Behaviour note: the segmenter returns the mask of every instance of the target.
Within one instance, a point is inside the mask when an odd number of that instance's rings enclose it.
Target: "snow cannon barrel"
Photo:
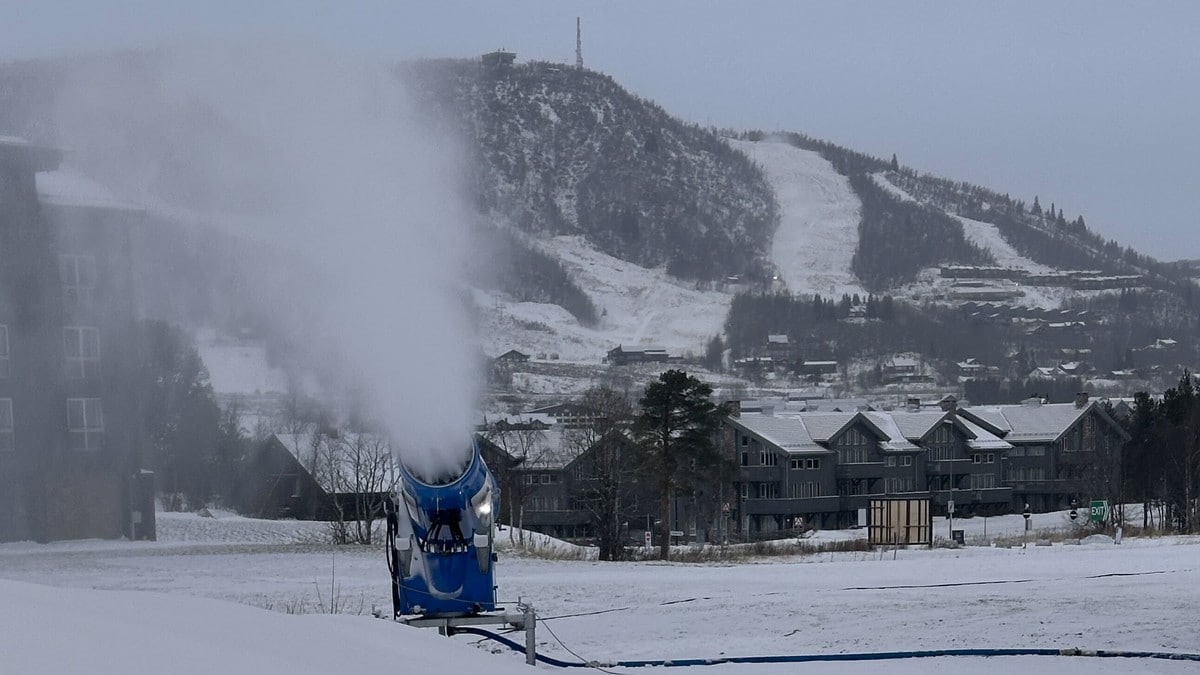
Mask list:
[[[392,575],[393,604],[396,615],[460,616],[495,610],[494,555],[494,528],[499,502],[498,487],[480,453],[477,443],[473,442],[464,464],[452,470],[416,471],[408,462],[400,461],[400,479],[394,499],[389,501],[387,512],[389,569]]]

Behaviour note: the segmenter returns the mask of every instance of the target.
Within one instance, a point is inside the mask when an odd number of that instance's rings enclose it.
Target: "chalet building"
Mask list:
[[[751,535],[779,530],[797,521],[824,528],[848,527],[856,523],[858,510],[867,508],[869,498],[883,496],[928,497],[944,513],[947,501],[953,499],[959,513],[999,513],[1009,509],[1011,491],[1000,486],[1000,460],[1008,444],[975,424],[959,418],[953,410],[933,412],[800,413],[791,415],[743,414],[728,420],[735,453],[743,472],[739,490],[741,498],[735,516],[741,530]]]
[[[139,351],[135,319],[130,227],[141,220],[141,212],[104,195],[97,186],[59,172],[60,152],[15,138],[0,136],[0,541],[111,538],[154,539],[153,474],[144,470],[143,412],[137,386]]]
[[[242,477],[242,511],[264,518],[292,518],[300,520],[358,519],[368,508],[375,517],[381,516],[384,502],[398,482],[398,474],[394,466],[391,447],[385,438],[368,434],[299,433],[301,434],[272,434],[252,456]]]
[[[500,522],[567,540],[585,541],[595,536],[591,508],[601,486],[598,482],[611,464],[600,454],[617,446],[617,456],[632,462],[637,457],[630,448],[631,441],[623,434],[615,432],[598,439],[580,428],[561,425],[509,425],[476,434],[485,459],[500,483],[501,503]],[[633,469],[628,467],[631,482],[626,512],[629,524],[628,538],[633,541],[633,530],[640,530],[657,516],[657,499],[645,492],[649,485],[645,480],[637,484]]]
[[[618,345],[607,353],[608,363],[615,365],[623,365],[652,362],[663,363],[667,362],[669,358],[665,348],[654,346],[628,347]]]
[[[521,352],[515,349],[512,349],[494,358],[497,364],[504,364],[508,365],[513,364],[525,363],[529,361],[530,355]]]
[[[1086,393],[1080,393],[1074,403],[1048,404],[1033,398],[1019,405],[987,406],[964,408],[959,411],[962,416],[1012,444],[1004,474],[1004,484],[1012,488],[1014,508],[1028,503],[1035,512],[1066,508],[1074,498],[1081,502],[1089,495],[1101,493],[1112,486],[1108,484],[1113,467],[1119,466],[1121,448],[1128,435],[1099,402],[1091,400]]]
[[[766,351],[766,355],[770,357],[777,362],[782,363],[788,361],[792,358],[792,347],[788,335],[784,334],[771,334],[767,336]]]
[[[546,417],[566,429],[588,427],[598,419],[603,418],[603,413],[575,403],[569,402],[545,406],[524,412],[520,416],[532,418]]]
[[[858,510],[867,507],[868,499],[891,496],[929,498],[935,512],[945,514],[951,500],[958,515],[989,515],[1021,510],[1027,502],[1035,512],[1065,508],[1073,498],[1081,502],[1112,487],[1104,483],[1119,464],[1120,447],[1127,436],[1099,404],[1082,394],[1074,404],[1028,404],[959,408],[953,398],[943,398],[941,411],[810,413],[739,412],[727,420],[726,451],[742,466],[738,489],[739,499],[731,513],[737,527],[751,536],[789,528],[797,521],[828,529],[856,524]]]

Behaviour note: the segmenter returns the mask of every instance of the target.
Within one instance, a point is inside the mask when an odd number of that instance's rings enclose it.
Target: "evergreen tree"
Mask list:
[[[893,171],[898,172],[900,167],[899,168],[898,160],[896,154],[893,154],[891,160],[890,165],[890,169]]]
[[[680,370],[668,370],[648,386],[639,403],[641,410],[634,423],[634,435],[646,473],[656,485],[660,501],[661,537],[661,560],[669,559],[671,501],[673,497],[696,493],[715,475],[732,475],[732,471],[716,471],[724,461],[717,444],[717,434],[728,412],[725,406],[717,406],[711,399],[712,390],[710,386]]]
[[[1038,197],[1035,194],[1035,198],[1032,209],[1031,211],[1033,215],[1040,216],[1042,215],[1042,209],[1040,205]]]

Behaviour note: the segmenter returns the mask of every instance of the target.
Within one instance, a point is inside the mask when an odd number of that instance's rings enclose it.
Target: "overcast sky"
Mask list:
[[[1007,1],[1003,2],[729,2],[671,1],[539,2],[462,0],[420,3],[384,1],[122,0],[0,0],[0,58],[5,60],[212,39],[310,40],[337,49],[390,59],[426,56],[469,56],[503,47],[525,58],[575,62],[575,16],[583,17],[584,62],[688,121],[725,127],[799,131],[886,158],[895,152],[903,164],[954,179],[975,182],[1032,202],[1034,195],[1065,208],[1068,219],[1081,214],[1093,230],[1162,259],[1200,258],[1200,209],[1194,203],[1200,189],[1200,2]]]

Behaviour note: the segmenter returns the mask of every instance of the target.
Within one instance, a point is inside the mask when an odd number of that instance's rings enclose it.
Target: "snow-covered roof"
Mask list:
[[[880,446],[881,450],[896,451],[906,451],[919,450],[920,448],[907,440],[896,422],[896,418],[889,412],[871,412],[859,413],[873,424],[875,428],[884,434],[885,438],[881,439]]]
[[[994,406],[975,406],[960,410],[960,414],[980,420],[1004,433],[1004,440],[1034,442],[1039,441],[1054,442],[1081,417],[1095,405],[1094,401],[1079,408],[1073,403],[1051,404],[1029,404]]]
[[[816,443],[813,439],[801,418],[797,416],[782,417],[757,413],[743,414],[734,420],[737,424],[771,444],[791,454],[808,453],[828,453],[827,449]]]
[[[391,490],[399,480],[399,475],[390,445],[385,438],[370,434],[344,433],[335,438],[314,432],[293,434],[274,434],[274,438],[307,470],[322,489],[329,494],[340,494],[360,492],[383,492]]]
[[[105,187],[86,177],[66,170],[42,171],[36,174],[37,189],[40,200],[44,203],[53,205],[102,209],[132,211],[141,210],[137,206],[122,200]]]

